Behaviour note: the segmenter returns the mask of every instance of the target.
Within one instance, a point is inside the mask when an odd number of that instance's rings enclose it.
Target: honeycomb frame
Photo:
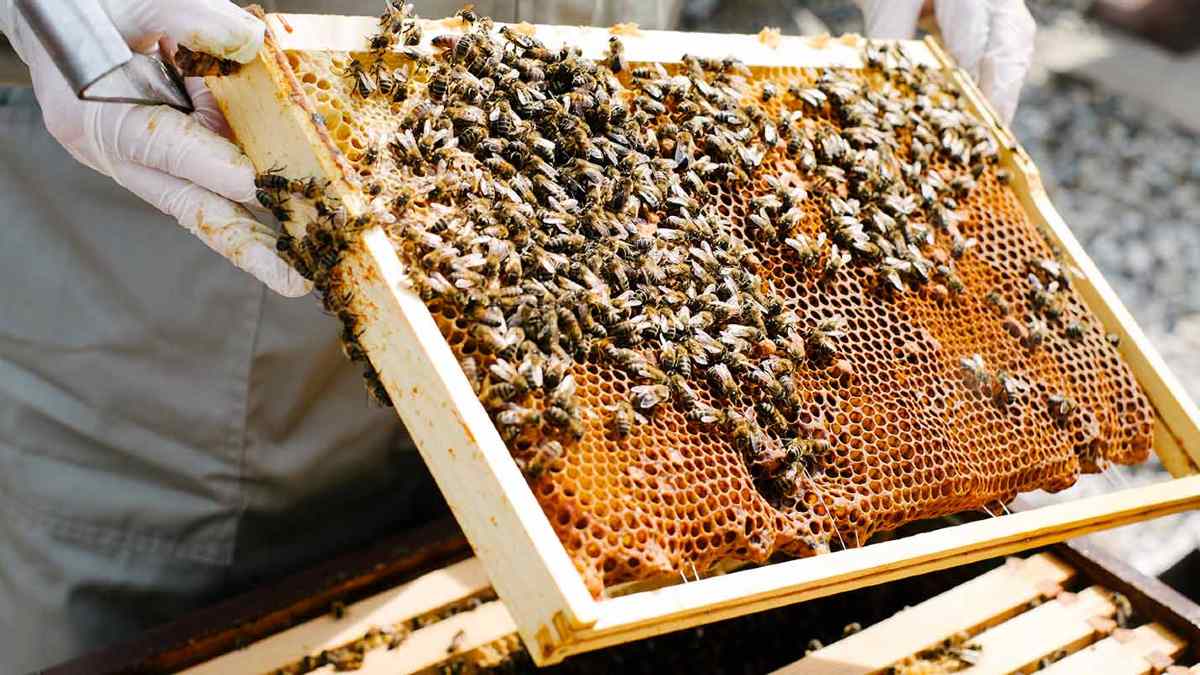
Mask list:
[[[467,381],[424,303],[406,288],[401,264],[384,232],[368,231],[347,262],[357,290],[353,303],[367,324],[361,341],[460,522],[512,612],[535,659],[546,664],[574,652],[1001,553],[1184,508],[1195,502],[1197,486],[1186,481],[1175,485],[1047,509],[939,531],[932,537],[893,541],[611,599],[593,599]],[[270,15],[270,37],[261,59],[232,77],[208,79],[242,145],[260,170],[282,166],[290,174],[331,177],[352,213],[364,210],[344,157],[334,151],[323,125],[313,124],[311,107],[290,74],[285,50],[361,51],[375,18]],[[1078,290],[1106,329],[1123,336],[1121,351],[1157,409],[1153,448],[1177,475],[1194,471],[1197,456],[1196,412],[1050,206],[1032,164],[997,120],[968,79],[953,67],[932,41],[903,44],[910,58],[949,70],[956,83],[997,137],[1023,208],[1061,247],[1080,272]],[[733,52],[750,66],[862,67],[859,41],[786,38],[773,48],[752,36],[705,36],[648,32],[624,36],[629,60],[670,62],[686,51],[719,58]],[[609,37],[608,30],[537,26],[534,34],[550,45],[568,39],[596,57]],[[455,21],[428,22],[427,35],[456,31]]]

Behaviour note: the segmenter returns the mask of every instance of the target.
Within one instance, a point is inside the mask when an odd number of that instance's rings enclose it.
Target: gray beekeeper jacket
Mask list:
[[[109,179],[76,163],[46,132],[32,91],[19,85],[0,88],[0,457],[0,673],[23,673],[133,635],[202,604],[440,513],[440,498],[393,411],[369,407],[360,376],[338,350],[336,322],[311,298],[283,299],[209,250],[201,242]],[[606,22],[640,2],[577,9],[544,1],[524,0],[521,18],[564,23]],[[258,1],[269,10],[377,15],[382,1]],[[10,51],[0,62],[0,76],[10,81],[29,77]],[[419,14],[434,17],[454,12],[459,3],[416,3]],[[502,20],[511,18],[512,2],[478,3],[478,10]]]

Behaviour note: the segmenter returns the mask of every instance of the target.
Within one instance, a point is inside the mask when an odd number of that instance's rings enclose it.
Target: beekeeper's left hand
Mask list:
[[[236,145],[222,135],[230,133],[213,97],[198,78],[188,78],[188,89],[197,108],[191,116],[167,107],[80,101],[30,27],[21,19],[12,0],[0,0],[0,28],[29,67],[34,89],[48,130],[76,160],[106,175],[169,216],[215,251],[284,296],[303,296],[311,287],[275,252],[276,235],[241,204],[252,202],[255,195],[254,168]],[[133,51],[149,51],[173,41],[243,63],[254,58],[263,42],[264,23],[227,0],[102,0],[103,7]]]
[[[856,0],[863,10],[867,37],[890,39],[912,39],[921,12],[932,9],[948,50],[961,66],[975,78],[983,92],[1006,123],[1010,123],[1017,107],[1021,87],[1032,62],[1036,25],[1023,0],[900,0]]]

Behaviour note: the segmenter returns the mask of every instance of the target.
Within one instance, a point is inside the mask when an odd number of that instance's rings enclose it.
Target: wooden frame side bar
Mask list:
[[[463,372],[423,301],[407,287],[402,266],[386,233],[377,228],[363,234],[359,258],[348,260],[358,280],[356,299],[364,316],[372,317],[360,339],[455,516],[487,570],[497,592],[513,611],[521,636],[534,658],[553,650],[566,633],[587,628],[596,621],[594,601]],[[494,480],[479,480],[481,471]]]

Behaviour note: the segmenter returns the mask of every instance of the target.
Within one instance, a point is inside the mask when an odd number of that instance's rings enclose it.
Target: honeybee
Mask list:
[[[544,363],[539,359],[532,363],[528,369],[520,369],[529,381],[546,389],[552,390],[558,386],[566,376],[570,363],[567,359],[553,353]]]
[[[393,31],[397,31],[404,21],[412,15],[413,7],[412,3],[406,3],[401,0],[387,0],[384,11],[381,16],[379,22],[380,27],[384,30]]]
[[[368,37],[368,49],[376,59],[379,59],[397,43],[399,39],[395,33],[386,31],[372,35]]]
[[[456,12],[454,16],[459,19],[468,24],[474,24],[480,19],[474,8],[474,4],[466,4],[461,9]]]
[[[819,320],[809,332],[806,338],[806,346],[817,355],[826,355],[836,353],[837,349],[837,340],[846,336],[845,328],[847,322],[840,316],[836,315]]]
[[[483,387],[479,395],[480,401],[484,408],[490,411],[499,409],[520,398],[521,395],[517,388],[511,384],[506,382],[492,382]]]
[[[973,237],[964,238],[956,233],[953,239],[951,253],[954,258],[960,258],[969,250],[977,245],[977,240]]]
[[[770,401],[760,399],[754,403],[754,412],[761,418],[765,418],[768,422],[777,431],[788,429],[791,425],[790,423],[780,410]]]
[[[804,361],[807,357],[807,342],[804,336],[797,330],[793,327],[789,327],[781,331],[783,337],[778,340],[782,343],[782,348],[788,357],[796,361]]]
[[[1047,285],[1042,283],[1038,276],[1030,273],[1027,277],[1030,286],[1029,295],[1030,303],[1034,310],[1042,313],[1049,319],[1053,320],[1058,318],[1063,310],[1062,301],[1058,294],[1059,290],[1059,285],[1057,281],[1052,281]]]
[[[707,405],[701,404],[697,404],[686,411],[685,416],[689,420],[703,426],[710,426],[723,423],[724,419],[724,413],[717,409]]]
[[[1073,321],[1066,326],[1065,332],[1068,338],[1074,340],[1079,340],[1083,338],[1089,326],[1087,321],[1084,319],[1079,319],[1074,321]]]
[[[1035,349],[1041,345],[1045,340],[1048,334],[1046,323],[1036,316],[1032,315],[1029,318],[1025,327],[1024,344],[1029,349]]]
[[[617,36],[611,36],[609,39],[607,54],[604,63],[613,73],[619,73],[625,70],[626,64],[625,64],[623,44]]]
[[[1119,628],[1127,628],[1134,611],[1132,605],[1126,596],[1118,592],[1113,592],[1110,597],[1113,605],[1117,609],[1114,618]]]
[[[574,407],[565,407],[558,405],[550,405],[544,411],[543,416],[551,425],[561,428],[566,428],[574,437],[579,438],[584,435],[584,429],[582,424],[579,420]]]
[[[374,75],[378,93],[385,97],[390,97],[392,103],[400,103],[406,99],[408,83],[407,77],[399,71],[391,71],[380,61],[375,65]]]
[[[1048,396],[1047,400],[1049,405],[1051,414],[1055,419],[1059,423],[1065,422],[1068,417],[1077,407],[1076,403],[1070,398],[1062,394],[1055,393]]]
[[[303,197],[310,200],[316,200],[320,199],[324,192],[325,187],[328,185],[328,180],[323,184],[314,177],[310,177],[306,179],[295,179],[288,181],[287,190],[292,193]]]
[[[727,430],[735,447],[745,454],[753,456],[757,454],[763,440],[763,435],[757,423],[750,416],[729,409],[725,414]]]
[[[964,357],[960,359],[960,366],[971,388],[977,391],[990,391],[992,377],[988,370],[981,354],[975,353],[968,357]]]
[[[423,68],[432,66],[434,62],[429,55],[416,46],[411,45],[407,45],[398,50],[398,54],[408,60],[414,62],[415,65]]]
[[[359,339],[363,331],[361,329],[357,330],[355,323],[344,323],[340,331],[339,336],[343,353],[347,358],[353,362],[367,361],[367,355],[360,343]]]
[[[514,457],[518,467],[529,480],[533,480],[539,477],[552,463],[563,455],[563,446],[556,440],[546,440],[531,449]]]
[[[517,326],[506,331],[499,330],[483,324],[476,324],[473,330],[475,337],[485,349],[501,355],[508,355],[514,352],[516,348],[524,338],[524,331]]]
[[[985,300],[991,305],[996,308],[1001,316],[1006,316],[1010,313],[1011,309],[1008,302],[996,291],[992,290],[985,296]]]
[[[1023,380],[1013,376],[1004,370],[999,370],[995,376],[995,383],[993,389],[993,396],[997,403],[1002,406],[1008,405],[1015,399],[1029,389],[1029,384]]]
[[[541,414],[536,410],[509,403],[504,409],[496,413],[495,418],[497,424],[512,432],[511,436],[505,439],[510,440],[525,427],[538,425],[541,421]]]
[[[545,50],[545,46],[542,43],[532,36],[518,32],[508,25],[500,27],[499,31],[500,35],[513,44],[523,50],[531,50],[540,49]]]
[[[797,438],[790,439],[783,445],[789,461],[793,463],[805,463],[812,459],[818,458],[829,452],[831,448],[829,441],[823,438]]]
[[[368,98],[376,91],[376,85],[362,62],[353,57],[340,73],[342,76],[352,80],[354,93],[364,99]]]
[[[822,108],[828,100],[828,96],[821,90],[817,88],[802,88],[796,85],[790,85],[788,91],[789,94],[798,99],[810,107],[818,109]]]
[[[938,276],[940,277],[946,288],[951,294],[956,295],[961,294],[965,289],[965,285],[952,267],[948,265],[938,265],[936,269]]]
[[[206,53],[194,51],[179,43],[172,62],[184,77],[226,76],[237,72],[241,65],[235,61],[214,56]]]
[[[669,400],[670,396],[670,390],[667,385],[659,384],[633,386],[631,390],[632,402],[638,409],[645,411],[649,411],[653,409],[662,402]]]
[[[263,207],[270,211],[275,218],[282,223],[291,220],[291,212],[284,203],[285,198],[281,194],[263,189],[256,190],[256,199]]]
[[[465,356],[460,359],[459,362],[463,372],[474,391],[478,394],[482,385],[482,381],[476,360],[473,356]]]
[[[690,386],[685,378],[678,374],[672,374],[668,380],[668,386],[671,393],[685,408],[691,408],[700,404],[699,397]]]
[[[833,371],[835,375],[839,380],[846,381],[852,379],[854,374],[854,369],[850,360],[844,358],[835,360],[833,366]]]
[[[747,374],[749,379],[758,386],[762,388],[767,394],[773,398],[782,398],[786,395],[786,391],[778,380],[769,370],[762,368],[751,368]]]
[[[283,169],[273,167],[263,172],[256,175],[254,181],[255,187],[261,190],[267,190],[277,192],[287,190],[289,186],[289,180],[280,173]],[[258,197],[261,204],[263,202],[262,198]],[[264,202],[263,206],[268,206]]]
[[[363,375],[371,401],[377,405],[383,407],[393,407],[392,401],[377,372],[369,365],[364,370]]]

